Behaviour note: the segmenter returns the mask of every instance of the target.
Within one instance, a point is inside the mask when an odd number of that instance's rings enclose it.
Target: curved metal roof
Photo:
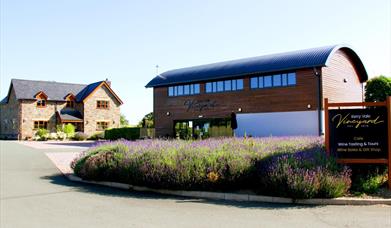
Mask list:
[[[338,50],[343,50],[349,55],[356,66],[356,68],[359,72],[361,82],[367,81],[368,77],[366,71],[359,57],[350,47],[343,45],[334,45],[332,46],[328,46],[282,53],[249,58],[209,64],[167,71],[157,76],[148,83],[145,87],[154,87],[185,83],[189,83],[210,80],[214,80],[237,77],[252,74],[259,74],[272,72],[294,70],[306,68],[319,67],[327,66],[328,61],[334,52]]]

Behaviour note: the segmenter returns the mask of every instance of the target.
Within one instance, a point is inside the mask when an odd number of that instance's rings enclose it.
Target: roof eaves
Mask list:
[[[211,81],[220,79],[224,79],[241,77],[254,75],[259,74],[266,74],[270,73],[288,71],[297,70],[316,67],[323,67],[327,65],[323,64],[310,64],[312,65],[308,65],[297,67],[287,68],[276,70],[269,70],[247,73],[232,75],[224,75],[213,77],[211,77],[207,79],[194,79],[179,81],[171,82],[153,83],[152,84],[153,80],[148,83],[145,87],[148,88],[158,87],[165,86],[181,84],[186,83],[200,82],[207,81]]]

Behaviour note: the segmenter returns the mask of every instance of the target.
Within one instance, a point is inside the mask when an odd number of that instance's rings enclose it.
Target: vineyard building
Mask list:
[[[328,98],[330,102],[361,102],[363,98],[363,83],[369,78],[360,58],[352,48],[342,45],[336,45],[262,56],[216,63],[167,71],[153,78],[145,87],[153,89],[153,104],[156,135],[162,137],[201,138],[217,136],[282,136],[305,135],[321,135],[324,131],[323,102],[324,98]],[[232,130],[232,121],[237,122],[237,128]]]

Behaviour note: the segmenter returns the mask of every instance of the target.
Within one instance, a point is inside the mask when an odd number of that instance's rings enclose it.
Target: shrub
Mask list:
[[[240,139],[236,138],[210,139],[201,141],[161,140],[147,140],[131,142],[122,140],[102,143],[88,150],[72,163],[75,174],[85,179],[105,181],[117,181],[132,184],[159,188],[178,189],[204,189],[211,190],[256,189],[265,194],[272,195],[287,196],[297,198],[309,198],[317,196],[333,197],[345,194],[350,185],[349,171],[336,165],[335,161],[327,158],[324,154],[323,142],[320,138],[310,137],[293,137],[289,138],[258,138]]]
[[[105,139],[104,138],[104,132],[100,132],[96,133],[90,136],[88,139],[93,140]]]
[[[384,165],[357,165],[352,167],[353,171],[353,183],[351,190],[357,194],[371,194],[375,193],[379,190],[381,186],[385,184],[387,180],[387,167]]]
[[[73,137],[75,133],[75,126],[73,124],[69,123],[67,124],[63,127],[63,131],[67,136],[69,138]]]
[[[120,128],[106,129],[104,135],[105,139],[111,140],[124,139],[131,140],[135,140],[140,138],[140,128],[136,128],[124,127],[125,128]]]
[[[36,136],[38,136],[38,140],[47,140],[49,135],[48,136],[49,132],[47,129],[45,129],[41,128],[36,131]]]
[[[350,177],[350,170],[346,167],[337,166],[335,160],[326,157],[323,147],[316,146],[316,147],[300,152],[271,156],[270,158],[259,161],[257,173],[260,185],[258,191],[264,194],[271,194],[279,196],[284,196],[294,198],[331,197],[338,197],[346,194],[351,184]]]
[[[79,141],[83,141],[87,139],[88,137],[88,135],[82,132],[76,132],[74,136],[73,135],[73,139]]]

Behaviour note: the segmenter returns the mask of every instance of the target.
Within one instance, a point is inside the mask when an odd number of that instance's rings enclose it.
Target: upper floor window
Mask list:
[[[37,107],[41,108],[46,107],[46,100],[44,99],[38,99],[37,102]]]
[[[205,85],[205,92],[208,93],[215,93],[219,92],[230,91],[243,90],[243,79],[236,79],[232,80],[228,80],[212,82],[207,82]]]
[[[96,122],[96,130],[98,131],[102,131],[108,128],[109,122],[107,121],[100,121]]]
[[[271,75],[262,76],[256,77],[252,77],[250,80],[250,87],[251,89],[262,88],[279,87],[292,86],[296,85],[296,73],[292,72],[294,73],[287,73]]]
[[[105,100],[98,100],[97,102],[97,106],[95,106],[99,109],[109,109],[109,101]]]
[[[71,93],[67,94],[65,97],[66,103],[66,107],[69,108],[74,108],[75,104],[75,96]]]
[[[189,95],[200,94],[200,84],[188,84],[184,85],[172,86],[168,87],[168,96],[178,96]]]
[[[67,100],[66,103],[66,107],[69,108],[74,108],[74,101],[72,100]]]
[[[40,129],[47,129],[48,123],[48,121],[34,121],[34,128],[35,130]]]
[[[37,99],[37,103],[36,104],[38,108],[42,108],[46,107],[46,104],[48,97],[43,91],[38,92],[35,96],[35,99]]]

